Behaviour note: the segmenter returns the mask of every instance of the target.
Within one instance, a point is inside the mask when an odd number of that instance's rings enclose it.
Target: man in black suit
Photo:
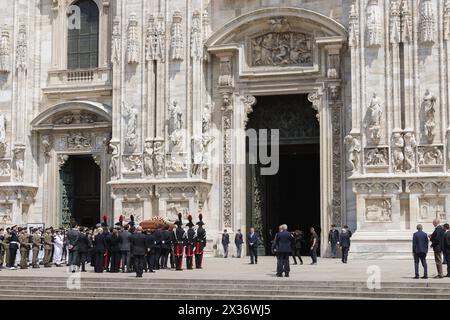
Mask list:
[[[251,260],[250,264],[257,264],[258,257],[257,250],[259,240],[258,235],[253,227],[251,227],[250,230],[247,240],[249,247],[250,256]]]
[[[337,246],[339,243],[339,239],[340,235],[338,230],[336,229],[336,225],[333,224],[328,236],[328,241],[331,247],[331,250],[332,258],[336,258],[337,256]]]
[[[342,230],[339,236],[338,240],[341,247],[342,253],[342,261],[345,265],[347,262],[349,249],[350,249],[351,238],[352,234],[347,225],[345,225]]]
[[[135,263],[136,277],[142,278],[145,260],[145,255],[148,250],[146,243],[146,236],[142,233],[143,229],[139,226],[136,230],[136,233],[133,234],[130,239],[131,251],[135,259]]]
[[[104,258],[106,251],[106,247],[105,232],[103,228],[97,228],[97,233],[94,237],[93,246],[94,246],[95,260],[95,264],[94,269],[95,273],[102,273],[104,269]]]
[[[86,272],[85,268],[85,264],[87,259],[87,255],[90,245],[88,237],[85,232],[85,230],[82,226],[79,231],[79,238],[77,248],[78,253],[77,256],[77,262],[76,264],[79,269],[81,266],[81,272]]]
[[[450,257],[450,227],[448,223],[446,223],[445,225],[444,223],[444,228],[445,232],[443,238],[443,249],[447,257]],[[447,273],[446,277],[450,277],[450,265],[448,260],[447,262]]]
[[[272,247],[273,252],[277,255],[277,277],[282,277],[284,271],[285,277],[289,277],[290,268],[289,263],[289,258],[292,252],[292,247],[294,243],[295,239],[291,233],[287,231],[287,226],[288,225],[284,224],[280,226],[280,232],[276,234]]]
[[[153,267],[153,270],[159,270],[160,268],[161,247],[162,241],[162,225],[158,226],[153,233],[154,241],[155,241],[154,246],[155,263]]]
[[[236,252],[237,250],[236,256],[237,258],[241,258],[242,249],[242,245],[244,241],[243,240],[243,236],[240,229],[238,229],[236,234],[235,236],[235,240]]]
[[[153,270],[155,266],[155,246],[154,229],[152,229],[145,233],[146,237],[146,241],[147,251],[146,258],[147,266],[146,270],[151,273],[152,273],[156,272]]]
[[[69,271],[71,270],[72,273],[75,273],[78,260],[78,246],[79,238],[80,234],[77,227],[76,226],[72,226],[70,230],[67,233],[68,250],[69,254],[68,267],[69,265]]]
[[[438,273],[434,278],[438,279],[442,279],[444,276],[443,277],[442,255],[442,246],[443,236],[445,232],[444,228],[440,225],[440,219],[436,219],[432,221],[435,228],[434,232],[431,234],[430,239],[432,243],[431,246],[433,248],[436,265]]]
[[[170,251],[171,246],[170,239],[169,225],[164,225],[162,229],[161,236],[161,250],[160,263],[161,269],[167,269],[168,259],[168,258]]]
[[[122,268],[122,272],[131,272],[130,261],[130,241],[131,233],[127,230],[129,230],[129,225],[125,225],[123,229],[119,234],[119,241],[121,253]]]
[[[230,242],[229,238],[229,234],[228,234],[226,229],[225,229],[222,235],[222,243],[224,251],[224,258],[227,258],[228,256],[228,247]]]
[[[423,279],[428,279],[427,266],[426,258],[428,251],[428,247],[429,243],[427,234],[423,231],[423,227],[420,223],[417,227],[417,232],[413,236],[413,252],[415,267],[415,279],[419,279],[419,259],[424,269],[424,274]]]

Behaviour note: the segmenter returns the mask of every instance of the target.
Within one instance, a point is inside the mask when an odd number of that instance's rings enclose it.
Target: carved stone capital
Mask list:
[[[312,104],[312,107],[317,113],[316,117],[319,122],[320,122],[320,109],[322,101],[323,92],[322,88],[317,88],[316,90],[308,94],[308,102],[309,100]]]
[[[255,106],[257,102],[257,100],[254,96],[250,95],[246,95],[242,97],[241,98],[244,104],[244,127],[247,125],[248,121],[248,117],[253,111],[253,106]]]

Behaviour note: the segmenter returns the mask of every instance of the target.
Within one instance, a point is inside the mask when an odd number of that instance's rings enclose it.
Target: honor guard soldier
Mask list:
[[[204,249],[206,245],[206,232],[204,228],[203,229],[204,222],[202,221],[203,217],[201,213],[199,216],[199,222],[197,222],[198,228],[196,232],[195,243],[195,264],[197,269],[201,269],[202,267],[203,255]]]
[[[176,270],[182,270],[183,255],[185,236],[185,232],[182,227],[182,215],[180,212],[178,215],[179,220],[175,222],[176,228],[173,232],[174,236],[175,243],[174,244],[174,258],[175,262]]]
[[[24,228],[20,230],[19,240],[20,248],[21,259],[20,262],[20,268],[23,269],[27,269],[28,267],[28,257],[30,248],[29,237],[27,234],[26,228]]]
[[[168,259],[171,247],[170,238],[169,225],[165,224],[162,229],[163,229],[161,235],[161,250],[160,263],[161,269],[167,269]]]
[[[47,268],[51,267],[51,258],[53,246],[53,239],[51,233],[51,229],[49,228],[47,229],[46,229],[43,237],[44,243],[44,257],[43,261],[44,263],[44,267]]]
[[[32,267],[35,268],[39,268],[38,256],[42,242],[41,244],[41,238],[42,240],[40,233],[38,229],[33,229],[32,244]]]
[[[188,217],[189,222],[185,225],[189,228],[186,232],[186,247],[185,251],[186,255],[186,268],[190,270],[191,269],[193,269],[193,258],[194,254],[195,236],[195,231],[193,228],[194,224],[192,222],[192,217],[190,214]]]

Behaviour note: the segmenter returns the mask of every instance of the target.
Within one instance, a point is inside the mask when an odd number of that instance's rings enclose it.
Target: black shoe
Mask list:
[[[282,277],[282,274],[276,274],[276,277]]]
[[[289,277],[289,272],[285,272],[285,277]]]
[[[424,276],[420,278],[422,279],[428,279],[428,276],[424,275]]]
[[[435,279],[440,279],[445,278],[443,276],[439,275],[438,275],[433,278]]]
[[[149,270],[149,273],[155,273],[155,271],[153,270]]]
[[[81,270],[81,272],[88,272],[85,270]]]
[[[450,274],[448,274],[444,277],[450,277]]]
[[[293,265],[297,265],[297,262],[294,262]]]
[[[412,279],[419,279],[419,276],[417,275]]]
[[[75,273],[77,271],[73,270],[72,269],[72,273]]]
[[[248,263],[251,264],[251,265],[256,263],[253,262]]]

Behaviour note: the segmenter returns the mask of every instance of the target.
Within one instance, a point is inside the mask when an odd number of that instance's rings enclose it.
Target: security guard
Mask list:
[[[195,241],[195,261],[196,269],[201,269],[202,267],[204,249],[206,245],[206,232],[202,225],[204,225],[202,213],[199,216],[199,222],[197,222],[198,228],[196,232]]]
[[[182,269],[183,258],[183,254],[185,239],[185,232],[182,227],[182,215],[180,212],[178,215],[179,220],[175,222],[176,228],[173,232],[174,238],[174,257],[176,269],[180,271],[184,269]]]
[[[39,268],[38,256],[40,248],[42,243],[41,241],[42,239],[39,231],[37,230],[39,229],[33,229],[32,244],[32,267],[35,268]]]
[[[186,268],[190,270],[193,269],[193,259],[194,253],[195,235],[195,231],[193,228],[194,224],[192,222],[192,217],[190,214],[188,217],[189,222],[185,225],[189,228],[186,232],[186,246],[185,250],[186,256]]]
[[[26,228],[22,228],[20,232],[19,238],[20,250],[21,257],[20,264],[21,269],[27,269],[28,267],[28,257],[30,248],[29,237]]]
[[[53,244],[52,239],[53,241],[52,236],[50,233],[50,229],[46,229],[43,237],[44,241],[44,260],[43,258],[44,266],[45,268],[51,267],[50,262],[51,262],[50,259],[52,254]]]

